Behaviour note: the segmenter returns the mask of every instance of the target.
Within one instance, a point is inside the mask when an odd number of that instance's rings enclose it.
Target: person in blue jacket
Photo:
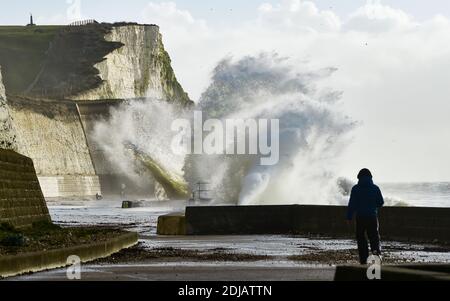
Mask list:
[[[365,168],[360,171],[358,175],[358,184],[353,187],[351,193],[347,211],[347,219],[349,223],[352,221],[354,216],[356,217],[356,236],[360,262],[362,264],[366,264],[369,256],[368,245],[366,235],[368,236],[371,250],[373,255],[381,256],[380,237],[379,232],[378,211],[384,204],[384,200],[381,191],[378,186],[373,183],[371,171]]]

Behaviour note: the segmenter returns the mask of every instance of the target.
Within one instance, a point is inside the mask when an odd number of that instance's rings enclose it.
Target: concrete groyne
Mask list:
[[[185,216],[180,216],[180,219],[185,219],[185,234],[192,235],[242,235],[265,234],[308,234],[338,237],[354,237],[354,229],[345,222],[346,206],[288,205],[275,206],[228,206],[206,207],[187,207]],[[389,239],[419,241],[432,241],[444,243],[450,243],[450,208],[400,207],[387,207],[380,210],[380,231],[383,239]],[[159,233],[164,234],[164,225],[161,224]],[[172,225],[176,225],[171,217]],[[180,231],[171,231],[173,233],[180,233]],[[161,219],[162,224],[165,219]]]
[[[68,261],[68,257],[74,255],[78,256],[82,263],[93,261],[93,260],[107,257],[121,250],[135,245],[138,241],[138,237],[137,233],[129,232],[108,239],[104,241],[95,241],[88,244],[84,244],[72,247],[62,247],[58,249],[46,250],[30,253],[0,257],[0,277],[9,277],[19,275],[26,273],[35,272],[64,267],[70,265]]]

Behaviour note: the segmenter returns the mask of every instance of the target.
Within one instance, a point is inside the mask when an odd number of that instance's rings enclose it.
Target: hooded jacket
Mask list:
[[[371,177],[362,177],[357,184],[352,189],[348,206],[347,215],[347,219],[352,221],[354,214],[359,217],[376,217],[378,213],[378,209],[384,205],[384,200],[381,191],[378,186],[374,184]]]

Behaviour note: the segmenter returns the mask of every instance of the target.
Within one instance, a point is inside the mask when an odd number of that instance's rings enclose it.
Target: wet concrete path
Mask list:
[[[311,238],[281,235],[225,236],[193,236],[171,237],[156,235],[156,222],[158,216],[180,208],[160,203],[148,208],[121,209],[119,201],[91,202],[75,200],[68,202],[49,202],[49,208],[53,221],[64,226],[82,226],[89,225],[114,226],[133,231],[137,231],[140,235],[139,254],[149,252],[151,260],[134,257],[136,251],[126,251],[115,260],[82,265],[82,280],[332,280],[336,264],[357,264],[355,241],[348,239],[337,239],[318,237]],[[390,263],[425,262],[443,262],[450,263],[450,252],[446,249],[438,246],[393,242],[383,242],[386,260]],[[13,278],[13,280],[66,280],[66,268]],[[227,256],[233,255],[257,256],[262,258],[251,260],[227,260]],[[189,257],[173,255],[177,252],[188,252]],[[158,253],[162,256],[152,256]]]

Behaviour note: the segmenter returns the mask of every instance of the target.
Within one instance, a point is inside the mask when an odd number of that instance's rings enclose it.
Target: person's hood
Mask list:
[[[365,186],[368,185],[373,185],[373,181],[372,177],[361,177],[363,178],[359,179],[358,184],[361,185]]]

